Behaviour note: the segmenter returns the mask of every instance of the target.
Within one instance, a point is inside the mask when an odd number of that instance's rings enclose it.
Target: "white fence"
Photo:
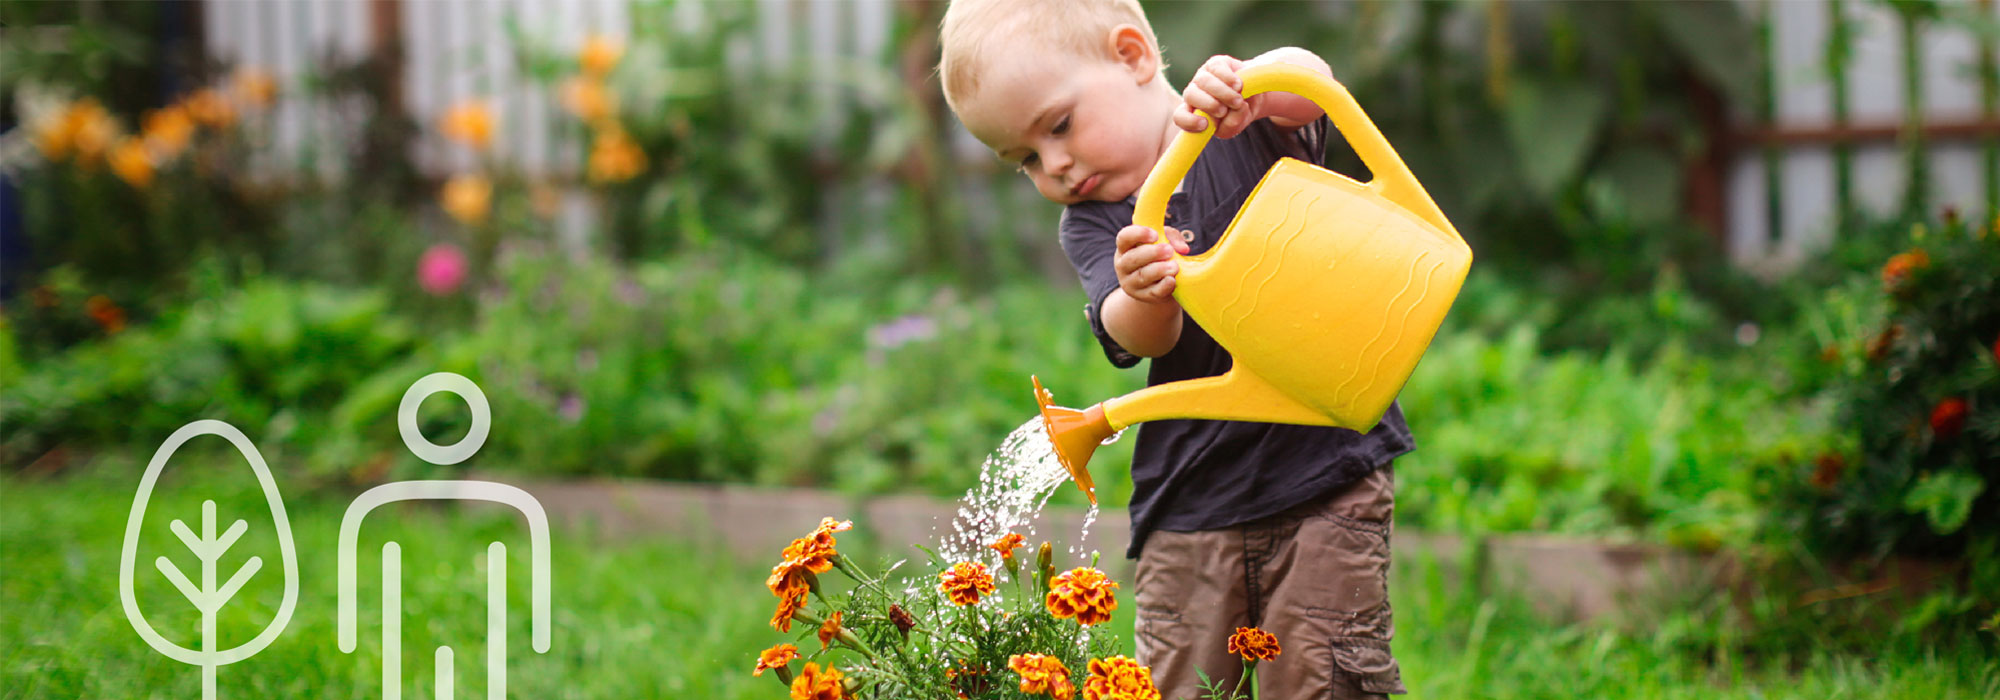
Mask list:
[[[550,90],[519,76],[503,22],[516,17],[526,33],[571,52],[590,34],[620,36],[628,31],[630,0],[403,0],[394,4],[406,53],[403,100],[414,119],[431,126],[446,107],[466,98],[494,98],[502,119],[495,157],[530,173],[574,174],[578,149],[562,137],[561,114]],[[1901,41],[1892,11],[1868,0],[1851,0],[1844,5],[1856,28],[1849,74],[1850,118],[1853,125],[1894,125],[1909,120],[1969,122],[1980,118],[1974,65],[1979,49],[1969,31],[1932,25],[1922,36],[1925,106],[1921,116],[1902,113]],[[1829,243],[1835,210],[1833,149],[1829,144],[1784,145],[1779,162],[1782,231],[1771,231],[1763,156],[1754,146],[1737,152],[1728,176],[1726,238],[1733,260],[1757,268],[1783,268]],[[291,86],[306,78],[321,51],[351,60],[370,50],[373,4],[367,0],[279,1],[211,0],[204,5],[205,36],[211,54],[228,62],[263,67]],[[757,0],[762,26],[755,45],[764,58],[787,61],[818,56],[879,56],[887,49],[894,0]],[[1828,5],[1816,0],[1772,0],[1776,118],[1779,126],[1812,128],[1833,124],[1833,101],[1825,58],[1829,24]],[[276,108],[274,141],[276,158],[305,163],[325,144],[348,143],[358,125],[349,112],[294,91]],[[1984,179],[1976,141],[1937,141],[1930,145],[1933,208],[1949,205],[1969,213],[1985,212]],[[1891,212],[1905,189],[1902,155],[1896,142],[1884,140],[1856,144],[1852,150],[1854,191],[1862,208]],[[473,156],[426,131],[416,161],[430,173],[444,173],[472,166]],[[957,148],[955,152],[985,158],[980,148]],[[975,201],[1019,193],[975,193]],[[1755,13],[1762,0],[1743,0],[1748,11]],[[1989,2],[1981,7],[2000,21],[2000,12]],[[960,147],[971,140],[960,132]]]
[[[1903,42],[1894,12],[1876,2],[1850,0],[1843,5],[1854,31],[1848,74],[1849,122],[1856,126],[1896,126],[1912,118],[1927,123],[1971,123],[1981,118],[1977,77],[1978,46],[1970,30],[1933,23],[1920,33],[1924,95],[1923,114],[1906,115],[1903,102]],[[1832,145],[1784,145],[1779,167],[1781,231],[1769,231],[1769,196],[1762,153],[1751,147],[1737,153],[1728,184],[1728,238],[1732,260],[1756,267],[1785,268],[1797,263],[1805,253],[1830,245],[1837,209]],[[1824,128],[1834,123],[1834,95],[1826,57],[1832,14],[1826,2],[1771,1],[1777,124],[1786,127]],[[1928,144],[1931,208],[1952,206],[1969,215],[1989,214],[1979,142],[1969,139],[1947,141],[1934,139]],[[1907,182],[1901,147],[1893,139],[1858,143],[1851,148],[1854,204],[1865,211],[1888,213],[1899,209]],[[2000,22],[1995,4],[1955,0],[1960,9],[1979,9]],[[1746,11],[1755,12],[1759,0],[1747,0]]]

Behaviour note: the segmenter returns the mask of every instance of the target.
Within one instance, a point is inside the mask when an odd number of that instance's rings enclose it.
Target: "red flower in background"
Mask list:
[[[1996,336],[1992,349],[1992,353],[1996,363],[2000,363],[2000,336]]]
[[[1846,468],[1846,460],[1840,454],[1828,452],[1822,454],[1815,458],[1815,469],[1810,481],[1815,486],[1823,490],[1830,490],[1838,483]]]
[[[1957,436],[1963,429],[1969,410],[1967,403],[1960,398],[1952,397],[1938,403],[1930,416],[1930,423],[1934,434],[1940,440],[1948,440]]]

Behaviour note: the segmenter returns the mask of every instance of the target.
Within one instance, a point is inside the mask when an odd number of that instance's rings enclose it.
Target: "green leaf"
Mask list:
[[[1594,170],[1617,198],[1617,208],[1635,222],[1645,224],[1669,223],[1679,213],[1682,202],[1682,176],[1677,163],[1663,148],[1648,146],[1640,147],[1621,149],[1611,154],[1601,166]]]
[[[1664,37],[1708,82],[1723,89],[1731,103],[1743,105],[1756,104],[1760,93],[1760,71],[1745,69],[1757,64],[1756,40],[1752,27],[1739,3],[1710,1],[1684,2],[1650,4]]]
[[[1553,198],[1559,190],[1574,180],[1607,120],[1610,100],[1583,82],[1546,80],[1523,80],[1508,94],[1504,108],[1507,135],[1530,187],[1545,198]]]
[[[1934,532],[1948,536],[1964,526],[1970,515],[1973,502],[1985,488],[1984,480],[1980,476],[1964,471],[1954,470],[1924,475],[1906,494],[1903,505],[1908,512],[1925,514]]]

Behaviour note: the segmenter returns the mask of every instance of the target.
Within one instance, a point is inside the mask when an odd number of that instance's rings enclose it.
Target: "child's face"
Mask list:
[[[1122,201],[1138,190],[1172,136],[1171,112],[1177,98],[1157,81],[1158,55],[1141,43],[1142,55],[1126,61],[1122,50],[1108,50],[1104,60],[1084,60],[1056,51],[1026,51],[994,60],[975,95],[961,104],[959,115],[967,129],[1001,157],[1020,166],[1045,198],[1066,205],[1084,201]]]

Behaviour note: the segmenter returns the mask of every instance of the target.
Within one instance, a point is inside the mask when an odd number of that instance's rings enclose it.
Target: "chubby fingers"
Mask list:
[[[1248,122],[1251,110],[1249,102],[1241,93],[1243,84],[1238,72],[1243,64],[1240,60],[1224,55],[1210,58],[1197,73],[1183,94],[1184,113],[1178,109],[1174,115],[1176,125],[1188,131],[1199,131],[1208,124],[1196,111],[1212,116],[1216,121],[1217,137],[1227,138],[1240,131]]]
[[[1113,261],[1121,287],[1127,294],[1141,301],[1159,301],[1170,297],[1174,286],[1173,277],[1178,271],[1178,263],[1171,252],[1175,249],[1185,250],[1185,244],[1174,245],[1179,242],[1179,234],[1169,227],[1169,235],[1163,237],[1152,229],[1134,225],[1121,230],[1117,238],[1118,252]]]

